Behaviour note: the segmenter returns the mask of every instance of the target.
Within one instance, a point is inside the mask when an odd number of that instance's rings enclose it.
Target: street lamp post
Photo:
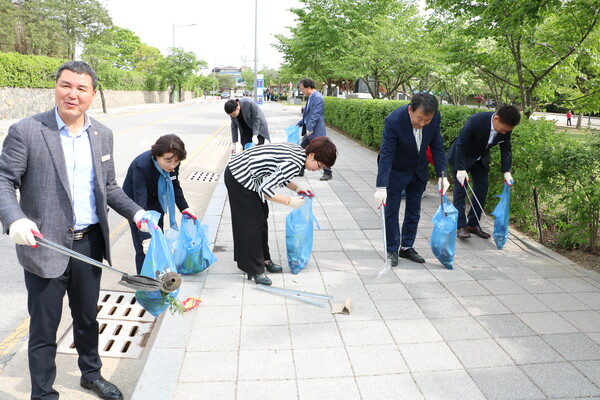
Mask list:
[[[258,4],[258,0],[255,0],[255,16],[254,49],[254,91],[253,89],[254,96],[254,100],[256,103],[257,99],[257,74],[258,74],[257,67],[258,58],[257,53],[257,32],[258,10],[257,8]]]
[[[172,29],[172,52],[174,52],[175,46],[175,32],[176,28],[180,28],[187,27],[195,26],[197,24],[191,24],[177,25],[174,23],[173,22]]]

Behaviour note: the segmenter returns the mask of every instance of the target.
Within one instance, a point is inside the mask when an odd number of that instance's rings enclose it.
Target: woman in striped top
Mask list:
[[[280,143],[257,146],[232,156],[225,171],[224,179],[228,192],[232,218],[232,226],[234,241],[234,259],[241,270],[248,274],[248,280],[253,278],[257,284],[271,285],[271,281],[265,274],[265,263],[271,259],[268,253],[268,208],[267,200],[285,205],[295,209],[303,205],[305,199],[300,196],[288,196],[275,192],[276,189],[284,186],[297,193],[310,192],[292,180],[304,168],[310,171],[314,171],[333,166],[337,156],[336,146],[326,137],[315,138],[305,149],[296,144]]]

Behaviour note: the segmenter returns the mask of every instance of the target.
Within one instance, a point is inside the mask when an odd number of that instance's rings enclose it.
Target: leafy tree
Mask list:
[[[217,77],[219,90],[224,91],[229,91],[236,87],[235,86],[236,82],[234,77],[231,75],[223,74],[219,74],[215,76]]]
[[[195,53],[185,51],[181,48],[172,48],[172,54],[158,61],[156,65],[156,73],[170,89],[169,98],[169,102],[173,104],[175,90],[179,91],[179,101],[183,101],[183,87],[198,69],[206,68],[208,65],[205,61],[197,59]]]
[[[16,28],[17,30],[16,6],[12,0],[0,0],[0,52],[11,52],[16,51]]]
[[[114,64],[114,67],[122,69],[131,70],[135,69],[137,61],[136,53],[143,44],[140,39],[133,31],[115,26],[114,25],[111,29],[113,44],[117,50],[117,58]]]
[[[134,59],[134,70],[140,72],[151,73],[154,69],[156,65],[163,57],[158,49],[147,45],[142,43],[142,44],[138,49],[134,51],[133,55]]]
[[[517,89],[523,109],[528,117],[532,111],[534,92],[552,71],[580,48],[597,25],[600,19],[600,2],[596,0],[575,0],[571,1],[551,0],[531,0],[520,2],[509,0],[482,1],[460,0],[427,0],[427,4],[435,9],[436,13],[447,25],[459,30],[462,36],[467,37],[469,46],[462,47],[462,55],[470,65],[484,73]],[[507,54],[514,69],[514,74],[506,76],[494,66],[498,58]],[[479,39],[491,40],[499,51],[495,53],[484,53],[482,47],[476,46]]]

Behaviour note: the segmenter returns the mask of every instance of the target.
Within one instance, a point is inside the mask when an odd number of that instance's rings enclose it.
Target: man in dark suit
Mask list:
[[[467,120],[460,133],[451,146],[448,156],[448,161],[455,173],[455,182],[460,183],[454,185],[453,202],[458,211],[457,238],[466,239],[473,234],[482,238],[486,239],[491,236],[482,230],[479,223],[487,195],[490,158],[490,148],[496,145],[500,145],[501,159],[501,171],[510,186],[513,180],[510,172],[512,159],[511,144],[512,129],[520,123],[520,114],[516,106],[501,106],[496,112],[480,112],[473,115]],[[471,209],[468,215],[468,223],[465,215],[465,198],[467,194],[464,186],[465,180],[469,182],[468,173],[471,174],[475,198],[471,199]]]
[[[231,124],[232,142],[235,147],[239,137],[241,145],[241,150],[245,149],[246,144],[251,142],[255,134],[258,138],[258,144],[263,144],[265,139],[270,142],[269,128],[264,113],[252,99],[246,98],[228,100],[225,104],[224,108],[226,113],[231,117]]]
[[[324,99],[320,92],[316,90],[314,80],[307,78],[302,78],[299,83],[299,87],[303,95],[307,97],[307,102],[303,112],[302,119],[297,125],[302,127],[302,139],[300,144],[303,148],[307,147],[311,140],[317,137],[326,136],[326,129],[324,119]],[[324,168],[322,177],[319,180],[324,181],[332,179],[332,172],[331,168]],[[299,174],[303,177],[304,169]]]
[[[422,195],[428,180],[428,162],[426,148],[430,146],[440,190],[444,194],[449,186],[448,179],[440,177],[446,170],[446,159],[440,129],[440,116],[437,99],[432,94],[418,93],[413,96],[410,104],[398,108],[386,117],[378,162],[377,189],[374,195],[376,206],[385,205],[385,216],[388,259],[390,259],[392,266],[397,266],[399,256],[420,264],[425,261],[413,248],[420,216]],[[406,205],[401,237],[398,218],[401,199],[401,194],[404,189],[406,193]]]
[[[123,399],[122,394],[116,386],[103,378],[100,373],[102,364],[98,352],[98,339],[97,304],[100,287],[101,269],[46,248],[37,248],[33,232],[40,232],[48,239],[99,261],[106,259],[110,264],[108,205],[129,220],[140,221],[145,212],[122,191],[115,179],[112,132],[106,127],[85,114],[95,97],[97,80],[95,72],[85,62],[71,60],[59,67],[56,76],[55,96],[56,108],[22,120],[10,127],[0,157],[0,219],[5,231],[16,244],[18,260],[24,269],[30,319],[28,351],[31,386],[31,399],[59,399],[59,394],[53,387],[56,374],[56,333],[61,317],[64,293],[68,293],[73,323],[74,342],[78,353],[78,364],[82,375],[79,385],[94,392],[103,399]],[[20,196],[18,201],[16,188]]]

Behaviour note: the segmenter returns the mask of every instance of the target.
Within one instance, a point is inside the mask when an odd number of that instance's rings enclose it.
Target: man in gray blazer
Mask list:
[[[123,399],[122,394],[116,386],[102,378],[100,371],[102,365],[98,352],[97,304],[100,287],[101,269],[46,248],[37,247],[33,232],[41,233],[48,239],[99,261],[106,259],[110,264],[108,206],[129,220],[140,221],[145,212],[122,191],[115,179],[112,132],[105,126],[85,114],[96,94],[97,76],[85,62],[69,61],[59,68],[56,75],[55,97],[56,107],[52,110],[23,119],[10,127],[0,157],[0,219],[4,230],[16,244],[18,260],[24,269],[30,319],[28,351],[32,399],[58,399],[59,394],[53,387],[56,374],[56,333],[61,317],[63,297],[67,291],[73,320],[74,343],[79,355],[78,364],[81,371],[81,386],[94,392],[103,399]]]
[[[225,104],[224,108],[226,113],[231,117],[231,124],[232,142],[235,147],[239,137],[241,144],[241,150],[245,148],[246,144],[251,142],[254,135],[258,136],[258,144],[263,144],[265,139],[270,142],[269,128],[264,113],[252,99],[246,98],[228,100]]]

